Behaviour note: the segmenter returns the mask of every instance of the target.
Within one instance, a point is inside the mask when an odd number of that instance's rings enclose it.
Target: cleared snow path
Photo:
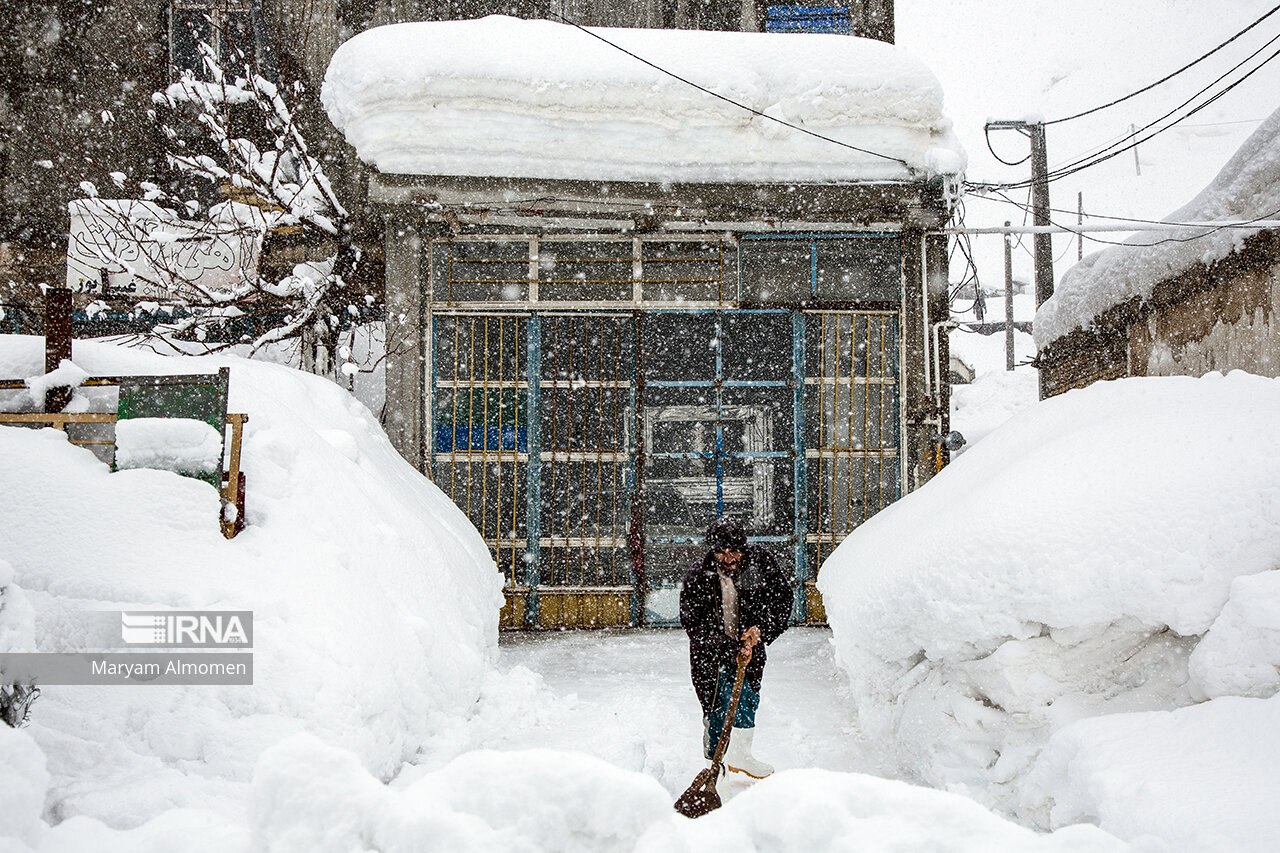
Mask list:
[[[502,635],[498,672],[486,682],[476,715],[432,740],[419,762],[405,770],[394,784],[403,786],[469,749],[515,750],[541,748],[582,751],[620,767],[653,776],[677,797],[702,767],[700,712],[688,675],[687,639],[683,631],[654,629],[624,632],[588,631]],[[883,764],[859,737],[845,676],[835,668],[830,629],[801,627],[791,629],[770,647],[755,740],[755,754],[782,769],[817,768],[885,775]],[[717,786],[723,797],[730,797],[749,786],[749,780],[734,774]]]

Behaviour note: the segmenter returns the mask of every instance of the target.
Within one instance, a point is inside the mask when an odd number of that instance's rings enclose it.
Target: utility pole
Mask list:
[[[1012,259],[1012,235],[1006,232],[1003,237],[1004,245],[1005,297],[1005,328],[1006,370],[1011,371],[1015,370],[1014,336],[1014,315],[1013,292]],[[1005,221],[1006,228],[1010,227],[1010,222]]]
[[[993,121],[986,124],[987,129],[1013,129],[1030,138],[1030,154],[1032,177],[1032,195],[1033,219],[1036,226],[1050,226],[1047,154],[1044,123],[1040,122],[1014,121]],[[1035,233],[1033,241],[1035,291],[1037,308],[1052,296],[1054,285],[1051,235],[1047,233]]]
[[[1078,194],[1077,226],[1083,226],[1083,193],[1081,190]],[[1083,258],[1083,230],[1081,229],[1077,235],[1077,241],[1078,247],[1077,258],[1078,262]]]

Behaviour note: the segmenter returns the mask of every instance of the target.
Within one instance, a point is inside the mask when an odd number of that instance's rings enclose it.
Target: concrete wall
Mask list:
[[[1040,356],[1042,392],[1047,397],[1100,380],[1146,375],[1202,375],[1207,372],[1240,369],[1266,376],[1280,375],[1280,329],[1276,316],[1280,301],[1280,232],[1266,231],[1248,237],[1239,251],[1207,267],[1197,267],[1158,285],[1150,298],[1143,303],[1135,298],[1097,317],[1090,329],[1079,329],[1051,344]]]
[[[386,323],[387,333],[385,429],[398,452],[419,470],[425,470],[423,432],[428,347],[424,346],[426,269],[423,254],[423,234],[417,217],[386,218]]]
[[[1130,331],[1129,354],[1132,375],[1202,375],[1207,372],[1238,369],[1266,376],[1280,376],[1280,326],[1275,315],[1280,302],[1280,263],[1269,267],[1248,270],[1227,285],[1200,293],[1151,315],[1146,321],[1134,324]]]

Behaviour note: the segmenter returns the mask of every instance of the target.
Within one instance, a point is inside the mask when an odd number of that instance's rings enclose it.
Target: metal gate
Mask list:
[[[819,622],[823,616],[811,575],[848,532],[900,495],[898,314],[895,310],[824,312],[764,309],[584,314],[435,314],[432,326],[432,476],[483,534],[506,581],[505,628],[676,623],[679,579],[702,551],[702,533],[716,514],[733,513],[800,579],[796,610]]]

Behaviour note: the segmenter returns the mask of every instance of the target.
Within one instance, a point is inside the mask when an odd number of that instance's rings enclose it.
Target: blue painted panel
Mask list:
[[[848,6],[836,5],[814,5],[781,4],[768,6],[766,14],[766,32],[799,32],[848,34],[852,33],[850,10]]]
[[[511,451],[528,452],[528,428],[524,426],[519,427],[509,426],[455,426],[447,424],[438,424],[435,430],[435,452],[440,453],[473,450]]]

